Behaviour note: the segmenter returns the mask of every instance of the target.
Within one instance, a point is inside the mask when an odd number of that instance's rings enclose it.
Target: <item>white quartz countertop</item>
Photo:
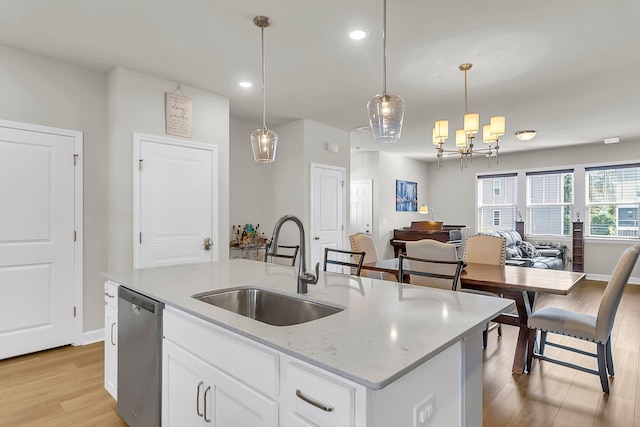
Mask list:
[[[474,330],[484,328],[486,322],[512,305],[511,300],[409,285],[361,277],[321,272],[317,285],[309,285],[308,295],[296,295],[296,268],[274,264],[247,260],[231,260],[212,263],[190,264],[104,273],[103,277],[232,331],[375,390],[384,387],[436,355]],[[193,294],[242,286],[258,286],[308,299],[346,307],[344,311],[316,320],[293,326],[274,326],[254,320],[192,298]]]

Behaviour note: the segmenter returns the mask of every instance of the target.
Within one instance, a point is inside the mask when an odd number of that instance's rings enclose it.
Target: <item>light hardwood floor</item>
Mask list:
[[[613,347],[616,375],[611,381],[611,391],[608,397],[601,392],[599,379],[595,376],[548,363],[536,363],[531,374],[521,376],[510,374],[516,340],[517,329],[505,326],[503,335],[500,339],[494,331],[490,333],[488,349],[484,352],[483,423],[485,427],[583,426],[640,427],[640,383],[639,379],[640,344],[640,286],[629,285],[626,290],[617,316],[613,334]],[[116,413],[116,403],[103,388],[103,344],[97,343],[81,347],[65,347],[0,361],[0,426],[127,426]],[[595,314],[605,282],[586,281],[569,296],[541,296],[537,306],[552,305]],[[594,364],[588,357],[578,355],[569,357],[574,362]],[[573,340],[580,348],[589,349],[588,343]],[[549,354],[559,354],[557,349],[548,348]],[[559,340],[567,342],[569,338]]]

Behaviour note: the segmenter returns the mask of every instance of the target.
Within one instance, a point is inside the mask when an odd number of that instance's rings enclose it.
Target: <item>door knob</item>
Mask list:
[[[316,237],[315,235],[314,240],[320,240],[320,239],[317,235]]]
[[[204,249],[206,250],[210,250],[213,244],[211,238],[205,238],[204,241]]]

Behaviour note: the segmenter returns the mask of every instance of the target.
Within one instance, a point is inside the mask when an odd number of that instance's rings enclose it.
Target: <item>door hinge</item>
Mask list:
[[[139,171],[142,171],[143,169],[143,165],[142,167],[143,161],[143,159],[139,159]]]
[[[141,245],[142,241],[142,234],[140,231],[139,236],[139,242]]]
[[[77,240],[77,232],[75,229],[74,232],[73,241],[76,242]]]
[[[73,308],[73,314],[74,318],[77,317],[77,309],[75,305]]]
[[[341,187],[345,188],[344,187],[345,185],[345,181],[343,179],[341,182]]]
[[[73,154],[73,163],[75,167],[77,164],[77,160],[79,155],[77,154]]]
[[[341,230],[344,231],[344,225],[345,224],[341,225]]]

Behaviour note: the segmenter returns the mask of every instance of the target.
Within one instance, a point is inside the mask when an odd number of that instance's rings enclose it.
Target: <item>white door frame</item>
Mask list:
[[[310,264],[313,264],[314,254],[319,260],[323,260],[323,255],[314,253],[314,246],[312,243],[314,226],[313,217],[314,219],[313,213],[314,207],[313,203],[314,195],[314,185],[313,172],[316,167],[337,171],[342,174],[343,189],[342,194],[342,215],[341,246],[339,249],[342,249],[346,240],[346,227],[345,227],[347,215],[346,202],[346,197],[348,192],[346,189],[346,168],[338,166],[315,163],[311,162],[309,171],[310,175],[310,193],[309,229],[307,235],[307,244],[309,249],[309,260]],[[314,268],[314,265],[310,265],[309,269]]]
[[[140,232],[140,174],[135,172],[139,166],[139,161],[141,153],[141,145],[142,141],[148,141],[156,143],[210,151],[215,153],[218,147],[213,144],[207,144],[167,137],[138,133],[134,133],[133,180],[133,212],[134,216],[133,221],[133,228],[134,268],[139,268],[141,257],[139,240]],[[217,227],[219,205],[217,209],[212,210],[212,232],[215,236],[215,239],[219,240],[219,231]],[[218,168],[212,171],[212,178],[216,184],[212,186],[212,200],[218,200]],[[220,242],[215,240],[214,244],[219,246]]]
[[[0,126],[6,128],[59,135],[71,137],[74,139],[74,147],[75,159],[69,159],[75,162],[74,175],[74,224],[75,234],[74,257],[74,305],[75,309],[74,326],[74,346],[83,345],[83,241],[84,234],[83,229],[83,164],[84,160],[83,153],[83,132],[71,130],[24,123],[0,120]]]

